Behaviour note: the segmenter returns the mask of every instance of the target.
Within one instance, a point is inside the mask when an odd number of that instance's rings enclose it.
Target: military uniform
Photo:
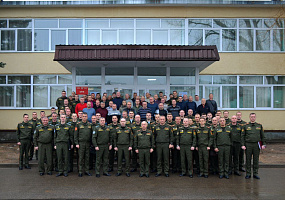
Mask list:
[[[55,133],[54,138],[56,149],[58,161],[58,167],[59,173],[63,173],[66,174],[68,173],[69,161],[69,152],[68,152],[70,148],[68,144],[73,145],[73,135],[71,126],[67,124],[59,124],[55,126]]]
[[[213,135],[210,127],[205,126],[203,127],[200,126],[196,129],[194,129],[196,132],[197,143],[199,158],[200,176],[205,175],[203,176],[208,176],[208,170],[209,152],[207,149],[207,147],[211,147],[213,140]]]
[[[214,148],[218,148],[219,149],[218,153],[219,167],[219,173],[220,177],[224,177],[222,176],[228,177],[229,169],[229,164],[230,150],[232,143],[232,131],[230,126],[221,127],[220,125],[218,126],[217,126],[214,132]]]
[[[75,150],[76,150],[76,154],[77,168],[78,166],[78,148],[77,150],[75,146],[73,148],[69,150],[69,171],[72,172],[73,172],[74,155]],[[71,135],[73,143],[74,145],[74,134],[76,125],[78,121],[74,122],[69,122],[70,127],[71,131]]]
[[[210,159],[209,159],[210,161],[210,170],[213,174],[217,174],[218,172],[218,153],[214,151],[213,142],[212,143],[212,144],[210,148],[210,157],[209,155]],[[211,132],[214,133],[214,131],[217,126],[214,126],[213,124],[209,127],[211,128]]]
[[[64,104],[64,99],[68,99],[66,96],[64,97],[59,97],[56,101],[56,105],[58,108],[58,112],[59,114],[60,108],[62,108]]]
[[[138,166],[137,159],[137,154],[136,154],[134,146],[133,145],[132,154],[132,165],[133,171],[137,171],[136,170]],[[131,127],[133,134],[134,135],[135,135],[137,131],[141,129],[141,122],[138,124],[136,123],[133,125]]]
[[[99,175],[100,173],[100,168],[102,162],[103,164],[103,173],[106,174],[108,173],[108,163],[109,145],[112,145],[112,135],[110,131],[110,127],[109,126],[105,126],[97,125],[93,130],[92,138],[92,142],[95,148],[98,147],[99,147],[99,149],[96,153],[96,175]]]
[[[53,157],[52,164],[53,162],[52,166],[54,170],[55,168],[55,171],[58,171],[58,161],[56,149],[53,148],[54,142],[52,145],[52,149],[53,153],[51,154],[53,154],[52,159]],[[56,121],[52,121],[52,118],[50,122],[49,120],[49,125],[53,127],[54,130],[55,128],[55,126],[60,123],[60,121],[58,118]]]
[[[52,152],[54,140],[54,127],[49,124],[47,126],[41,125],[37,126],[37,127],[34,133],[34,141],[35,147],[38,147],[38,152],[39,156],[38,163],[39,172],[42,173],[46,172],[45,171],[44,163],[46,157],[47,171],[49,173],[51,173],[52,169]]]
[[[259,163],[259,157],[260,149],[262,145],[266,145],[266,140],[262,124],[258,123],[254,122],[256,123],[248,123],[244,125],[244,132],[242,133],[241,144],[241,145],[246,147],[246,174],[247,176],[251,176],[251,159],[253,155],[253,175],[256,176],[258,175]],[[260,148],[258,142],[262,142],[262,144],[260,144]]]
[[[180,157],[181,149],[179,152],[176,148],[179,134],[178,135],[179,131],[178,130],[181,125],[182,124],[178,125],[176,124],[172,126],[173,133],[174,137],[174,141],[173,142],[174,147],[175,148],[171,149],[172,167],[172,172],[175,172],[180,170],[181,168],[181,155]],[[191,153],[191,160],[192,158],[192,151]],[[192,159],[191,162],[192,164]]]
[[[139,151],[140,172],[140,176],[141,176],[145,174],[148,178],[149,175],[150,159],[150,151],[151,147],[153,150],[154,146],[154,137],[152,131],[148,130],[144,131],[140,129],[141,130],[136,131],[134,135],[134,149]]]
[[[238,173],[239,167],[239,156],[241,148],[241,136],[243,132],[244,131],[242,126],[237,124],[235,125],[234,125],[231,123],[229,124],[232,129],[232,141],[233,143],[231,148],[230,163],[230,173],[233,169],[235,173]]]
[[[31,139],[31,143],[29,153],[29,159],[32,160],[34,153],[34,148],[33,135],[34,131],[33,131]],[[37,126],[41,124],[39,119],[33,120],[32,118],[29,122],[33,124],[33,130],[35,130]],[[36,151],[36,159],[38,159],[38,151]]]
[[[162,172],[162,157],[163,159],[164,167],[164,171],[165,175],[169,175],[169,144],[173,145],[173,142],[174,140],[172,128],[168,124],[160,125],[161,124],[154,126],[154,135],[157,153],[157,174],[159,174],[159,176]]]
[[[199,174],[200,172],[199,158],[199,154],[197,150],[196,151],[196,147],[195,150],[193,152],[193,160],[194,160],[197,171],[195,172]],[[201,125],[198,123],[193,123],[190,127],[194,129],[195,130]],[[194,166],[193,167],[194,169]]]
[[[114,147],[117,147],[118,149],[118,173],[122,173],[122,164],[123,156],[125,157],[126,163],[126,173],[129,173],[130,171],[130,152],[128,149],[128,148],[133,146],[133,134],[131,128],[130,128],[126,126],[124,127],[120,126],[116,128],[116,131],[114,137]]]
[[[240,151],[239,158],[239,169],[241,172],[244,164],[244,156],[245,152],[242,148]],[[238,123],[236,124],[243,126],[248,122],[243,121],[245,120],[241,120],[236,122]]]
[[[75,145],[79,145],[79,150],[78,148],[79,156],[79,174],[82,174],[84,168],[85,173],[89,173],[89,164],[90,148],[92,132],[92,124],[86,121],[85,123],[83,122],[78,122],[76,125],[74,135],[74,141]]]
[[[131,122],[130,118],[127,118],[126,121],[126,126],[129,127],[130,127],[135,124],[135,122],[134,117]]]
[[[74,113],[75,113],[75,109],[77,104],[81,102],[78,100],[79,101],[73,100],[71,104],[71,112]]]
[[[153,151],[150,155],[150,166],[151,172],[156,172],[157,170],[157,156],[156,149],[154,146]],[[153,121],[151,124],[151,131],[153,134],[153,130],[154,126],[158,124],[158,123],[155,122],[157,121]]]
[[[115,159],[115,155],[116,153],[114,149],[114,146],[112,146],[112,148],[109,152],[109,168],[111,172],[113,169]],[[120,126],[119,125],[118,123],[116,124],[111,123],[107,126],[109,126],[112,139],[112,142],[110,143],[114,144],[114,137],[116,132],[116,128]]]
[[[32,138],[34,129],[33,127],[33,123],[31,122],[27,122],[26,124],[23,120],[23,122],[18,124],[17,127],[16,131],[17,137],[17,142],[20,142],[21,144],[19,148],[20,148],[19,164],[19,168],[23,168],[23,157],[25,153],[25,167],[29,167],[29,152]]]
[[[180,126],[176,132],[176,140],[177,146],[180,146],[181,165],[182,171],[182,175],[185,175],[186,173],[186,162],[188,162],[188,173],[191,177],[193,174],[192,155],[191,147],[195,147],[196,145],[196,131],[189,126],[189,127]]]

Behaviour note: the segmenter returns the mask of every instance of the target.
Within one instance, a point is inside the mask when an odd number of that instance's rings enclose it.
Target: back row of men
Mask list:
[[[251,160],[253,154],[253,177],[259,179],[258,172],[259,150],[265,148],[265,138],[262,125],[256,122],[256,113],[250,113],[250,123],[242,121],[240,112],[231,117],[231,121],[227,124],[228,111],[224,111],[224,117],[219,116],[219,111],[213,119],[210,113],[200,116],[201,115],[176,116],[174,121],[171,113],[164,115],[156,114],[153,122],[151,112],[146,112],[146,119],[142,121],[140,115],[135,115],[133,111],[129,111],[129,115],[122,117],[119,125],[117,116],[112,116],[112,122],[106,126],[106,120],[97,113],[90,118],[92,123],[88,123],[88,114],[84,112],[79,112],[79,120],[75,112],[68,121],[65,113],[61,111],[59,120],[54,112],[50,121],[42,112],[40,121],[34,112],[33,117],[29,122],[29,116],[24,114],[22,123],[17,126],[18,145],[20,145],[20,158],[19,169],[23,170],[23,157],[25,153],[25,168],[29,168],[29,151],[32,143],[39,154],[39,175],[52,174],[53,156],[53,150],[55,148],[58,171],[57,176],[68,176],[68,171],[72,171],[74,152],[75,148],[79,156],[78,176],[82,177],[84,173],[91,177],[89,169],[90,161],[90,148],[96,152],[96,177],[100,177],[100,168],[103,164],[103,175],[110,176],[109,172],[113,170],[115,150],[118,157],[118,167],[117,176],[122,175],[122,162],[124,157],[126,164],[126,176],[130,177],[130,172],[136,171],[137,167],[140,166],[140,177],[150,177],[149,169],[156,173],[155,177],[163,175],[169,177],[169,160],[171,151],[173,173],[181,168],[180,176],[184,176],[188,173],[188,177],[193,177],[193,156],[199,176],[208,178],[209,171],[208,167],[210,155],[211,168],[214,173],[219,171],[219,178],[229,178],[229,174],[233,170],[234,174],[240,176],[239,172],[243,164],[243,150],[246,150],[246,179],[251,178]],[[45,160],[47,164],[46,171],[44,165]],[[139,166],[136,160],[139,156]],[[131,160],[133,169],[130,170]]]

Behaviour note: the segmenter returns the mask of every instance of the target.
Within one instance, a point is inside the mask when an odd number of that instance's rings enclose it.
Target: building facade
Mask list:
[[[183,4],[168,3],[163,1],[153,4],[143,1],[137,4],[111,4],[107,5],[100,1],[102,4],[93,4],[89,2],[60,4],[17,4],[0,4],[0,62],[6,63],[5,68],[0,68],[0,115],[5,116],[1,122],[1,130],[14,130],[23,113],[30,113],[34,110],[49,110],[55,103],[62,90],[66,90],[68,95],[78,87],[88,87],[88,91],[98,93],[119,91],[123,94],[137,92],[140,96],[148,92],[155,94],[161,91],[168,95],[174,90],[181,94],[193,95],[197,94],[201,97],[208,98],[209,93],[213,93],[220,110],[229,110],[231,115],[240,110],[244,113],[244,120],[248,121],[248,114],[255,111],[258,115],[257,121],[262,122],[266,130],[284,130],[283,116],[285,109],[285,58],[284,49],[285,41],[284,36],[285,26],[283,2],[269,4],[265,3],[252,5],[219,3],[211,4],[207,1],[198,5],[191,1]],[[55,60],[56,45],[76,46],[109,45],[129,46],[162,45],[177,48],[190,45],[205,46],[214,45],[219,53],[220,60],[215,62],[201,61],[177,61],[173,60],[145,61],[87,61],[82,60],[61,62]],[[274,119],[275,123],[268,119]]]

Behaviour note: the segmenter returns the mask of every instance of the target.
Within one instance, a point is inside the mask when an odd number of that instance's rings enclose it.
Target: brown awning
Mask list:
[[[160,45],[56,45],[54,61],[219,61],[220,59],[216,46],[182,46]]]

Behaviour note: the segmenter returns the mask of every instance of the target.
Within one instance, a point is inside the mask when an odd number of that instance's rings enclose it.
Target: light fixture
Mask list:
[[[147,79],[147,81],[156,81],[158,79]]]

